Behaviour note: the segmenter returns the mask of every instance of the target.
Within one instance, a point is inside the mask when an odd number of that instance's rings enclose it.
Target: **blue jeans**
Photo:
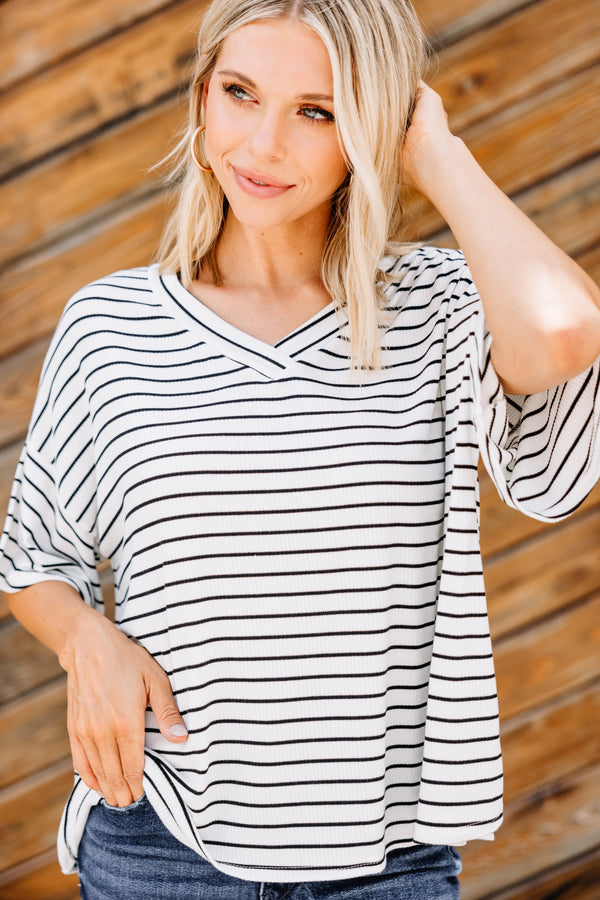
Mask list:
[[[170,835],[145,796],[128,807],[120,809],[101,804],[92,808],[80,846],[79,863],[81,897],[85,900],[418,900],[459,900],[458,875],[462,868],[460,856],[453,847],[422,845],[391,851],[384,871],[375,875],[330,881],[291,883],[267,883],[243,880],[223,873]]]

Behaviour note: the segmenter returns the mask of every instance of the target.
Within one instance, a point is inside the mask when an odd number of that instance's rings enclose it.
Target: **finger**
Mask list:
[[[109,805],[116,806],[127,806],[133,802],[133,796],[122,770],[121,761],[116,740],[112,737],[103,737],[101,743],[92,744],[86,748],[87,754],[93,769],[100,784],[101,792]]]
[[[120,758],[120,763],[124,778],[134,801],[140,798],[144,794],[143,779],[145,758],[144,753],[144,728],[142,721],[141,728],[130,736],[120,739],[117,746]]]
[[[100,784],[94,773],[84,748],[78,737],[74,735],[70,735],[71,750],[74,769],[80,776],[86,786],[101,794],[101,789]]]
[[[168,740],[174,742],[184,742],[188,737],[187,729],[176,705],[168,679],[162,669],[159,674],[153,674],[148,684],[148,701],[153,712],[162,735]]]

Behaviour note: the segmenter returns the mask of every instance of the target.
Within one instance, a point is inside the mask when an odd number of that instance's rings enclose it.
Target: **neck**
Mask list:
[[[291,226],[281,226],[276,229],[262,230],[242,225],[229,210],[223,230],[216,249],[216,264],[223,285],[232,287],[243,286],[269,292],[286,292],[291,288],[321,282],[321,266],[329,215],[301,230]]]

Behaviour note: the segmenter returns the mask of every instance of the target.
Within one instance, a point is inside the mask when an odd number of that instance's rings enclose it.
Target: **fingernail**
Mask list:
[[[176,737],[180,737],[187,736],[188,733],[187,730],[183,724],[175,724],[169,728],[169,734]]]

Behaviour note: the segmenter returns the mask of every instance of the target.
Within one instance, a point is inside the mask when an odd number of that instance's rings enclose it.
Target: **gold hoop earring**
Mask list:
[[[202,172],[209,173],[213,173],[212,168],[204,166],[200,161],[197,155],[196,148],[196,142],[199,134],[205,130],[206,126],[204,123],[198,127],[192,136],[190,150],[195,163]]]

